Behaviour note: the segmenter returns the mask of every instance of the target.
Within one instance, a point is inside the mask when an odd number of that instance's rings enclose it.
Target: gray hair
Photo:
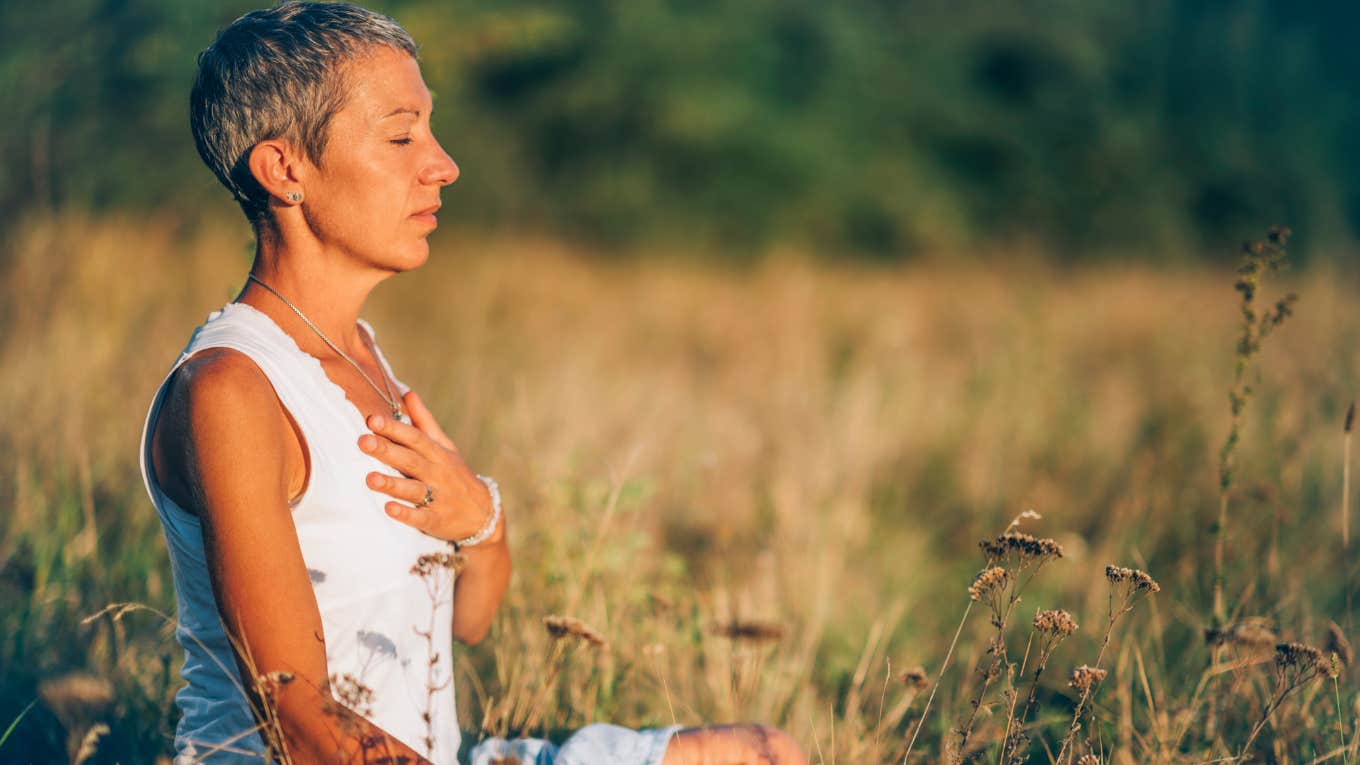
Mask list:
[[[268,211],[269,196],[252,175],[247,163],[251,149],[261,141],[282,137],[300,149],[317,167],[327,142],[329,121],[345,104],[348,90],[344,64],[378,46],[388,46],[416,57],[417,47],[410,34],[389,17],[348,3],[286,1],[268,9],[250,11],[219,32],[213,43],[199,54],[197,74],[190,96],[190,123],[199,155],[231,193],[251,223],[258,224]]]

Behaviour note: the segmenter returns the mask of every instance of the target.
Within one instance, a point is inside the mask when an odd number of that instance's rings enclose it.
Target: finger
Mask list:
[[[382,415],[375,414],[367,417],[366,423],[372,431],[407,447],[428,459],[433,459],[438,456],[441,446],[434,441],[426,433],[414,426]]]
[[[414,507],[396,502],[387,502],[384,509],[390,517],[427,534],[431,533],[430,529],[435,517],[432,511],[427,508]]]
[[[448,449],[458,451],[452,440],[446,435],[433,416],[414,390],[408,390],[403,399],[411,416],[413,424],[436,442]]]
[[[367,475],[367,484],[371,489],[385,493],[397,499],[403,500],[415,505],[424,501],[428,484],[424,481],[408,478],[399,478],[377,472],[372,472]]]
[[[426,468],[430,461],[416,452],[381,435],[370,433],[360,437],[358,441],[359,448],[366,453],[397,469],[407,476],[418,477],[427,474]]]

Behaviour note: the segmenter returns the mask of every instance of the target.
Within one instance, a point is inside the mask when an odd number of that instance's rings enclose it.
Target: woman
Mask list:
[[[453,639],[472,645],[485,637],[512,570],[503,511],[494,479],[474,474],[416,394],[394,376],[360,311],[369,294],[382,280],[424,264],[442,187],[455,181],[459,170],[429,130],[431,103],[409,34],[389,18],[348,4],[287,2],[237,19],[202,53],[191,97],[191,124],[200,155],[237,200],[256,232],[257,252],[244,290],[197,328],[154,397],[142,435],[142,473],[166,534],[175,582],[186,685],[176,697],[183,715],[176,733],[177,762],[255,761],[284,746],[295,763],[354,761],[455,763],[460,744],[449,647]],[[756,725],[638,731],[596,724],[580,731],[557,752],[559,763],[805,762],[802,754],[782,731]],[[480,744],[471,757],[484,761],[511,751],[550,762],[555,749],[542,741],[496,742]],[[462,558],[454,577],[452,551]]]

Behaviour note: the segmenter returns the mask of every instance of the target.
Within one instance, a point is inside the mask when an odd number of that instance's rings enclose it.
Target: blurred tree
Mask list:
[[[400,20],[421,43],[424,72],[436,99],[435,127],[464,172],[445,211],[472,226],[534,226],[606,245],[666,240],[749,253],[775,241],[884,258],[1024,240],[1069,257],[1233,252],[1230,244],[1272,221],[1288,222],[1318,243],[1350,243],[1360,227],[1360,66],[1347,35],[1360,12],[1341,0],[1119,3],[1114,0],[920,0],[916,2],[776,0],[483,0],[404,0],[372,4]],[[231,215],[234,208],[196,157],[184,114],[196,55],[222,26],[255,4],[151,0],[0,0],[0,108],[9,118],[0,130],[0,200],[10,221],[26,210],[74,207],[153,209]]]

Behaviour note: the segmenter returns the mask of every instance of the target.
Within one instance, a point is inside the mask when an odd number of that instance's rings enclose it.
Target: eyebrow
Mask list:
[[[420,115],[420,109],[407,106],[403,106],[395,109],[382,117],[383,120],[397,115],[406,113],[418,116]]]

